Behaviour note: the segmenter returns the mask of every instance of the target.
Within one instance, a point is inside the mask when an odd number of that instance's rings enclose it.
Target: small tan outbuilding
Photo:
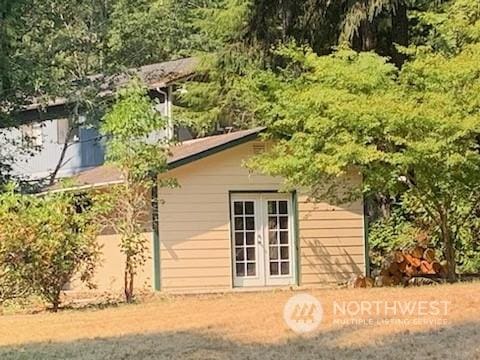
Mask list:
[[[366,270],[363,201],[339,206],[313,201],[299,191],[281,193],[282,179],[250,172],[243,164],[248,159],[264,149],[265,144],[258,139],[261,128],[187,141],[175,147],[169,160],[170,169],[164,176],[175,178],[180,186],[175,188],[158,188],[154,193],[161,201],[158,210],[158,217],[153,217],[151,232],[146,232],[145,236],[151,237],[151,258],[140,275],[140,285],[151,290],[180,293],[197,292],[228,291],[239,288],[252,288],[298,286],[310,287],[331,285],[346,281],[355,274],[364,274]],[[118,235],[102,235],[99,240],[105,244],[103,265],[99,268],[96,278],[101,290],[114,290],[122,281],[121,255],[118,249]],[[75,178],[79,186],[105,185],[121,181],[119,173],[106,165],[80,174]]]

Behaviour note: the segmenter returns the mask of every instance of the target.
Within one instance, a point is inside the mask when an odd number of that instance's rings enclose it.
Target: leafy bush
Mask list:
[[[96,204],[83,197],[69,193],[60,193],[41,196],[30,196],[18,194],[11,185],[4,194],[0,194],[0,264],[0,301],[36,294],[52,305],[54,311],[58,310],[62,289],[78,274],[81,281],[92,287],[91,281],[99,257],[100,249],[96,239],[101,226],[96,219],[102,210],[101,203]]]
[[[368,240],[369,244],[370,260],[373,267],[380,267],[384,259],[395,250],[401,250],[412,247],[418,244],[428,246],[443,251],[443,245],[441,241],[439,227],[431,222],[420,211],[415,211],[406,203],[396,204],[390,216],[386,218],[381,218],[370,225],[369,228]],[[458,224],[456,228],[458,235],[454,244],[456,251],[456,262],[459,273],[476,273],[480,272],[480,208],[462,224]]]
[[[416,239],[420,233],[419,229],[415,227],[409,219],[407,214],[401,209],[395,209],[388,218],[381,218],[369,226],[369,232],[368,236],[370,256],[370,260],[373,267],[380,267],[384,258],[395,250],[407,248],[412,246],[416,243]]]
[[[458,255],[459,273],[480,273],[480,209],[477,209],[473,215],[459,230],[459,239],[456,245]]]

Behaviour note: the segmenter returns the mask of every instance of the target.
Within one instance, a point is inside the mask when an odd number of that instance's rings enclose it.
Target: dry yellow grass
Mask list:
[[[193,359],[406,359],[480,359],[480,283],[401,289],[316,290],[306,291],[319,299],[324,307],[324,319],[317,331],[306,336],[297,335],[285,325],[282,315],[284,303],[297,292],[285,291],[163,298],[156,298],[145,303],[101,310],[69,310],[57,314],[45,313],[34,315],[13,315],[0,317],[0,359]],[[447,324],[384,324],[385,317],[377,317],[374,324],[350,325],[334,323],[340,318],[333,314],[333,301],[378,301],[433,300],[449,302],[447,315],[438,316]],[[396,317],[406,321],[410,316]]]

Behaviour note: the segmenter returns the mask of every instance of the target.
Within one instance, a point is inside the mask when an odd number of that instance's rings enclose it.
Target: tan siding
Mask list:
[[[327,257],[322,258],[314,257],[303,257],[304,262],[302,266],[304,267],[303,271],[308,272],[313,268],[318,268],[330,266],[343,265],[349,265],[352,267],[364,266],[364,259],[363,255],[330,255]]]
[[[362,245],[352,245],[348,246],[344,245],[339,245],[327,246],[323,245],[321,246],[305,246],[300,249],[302,256],[305,257],[321,256],[323,252],[323,254],[327,254],[328,256],[345,255],[364,255],[364,249]]]
[[[197,232],[192,230],[188,230],[182,231],[180,224],[178,230],[167,230],[169,231],[160,230],[161,232],[163,244],[166,248],[172,247],[179,242],[185,241],[200,240],[225,240],[225,238],[229,236],[229,233],[225,231],[221,231],[213,229],[209,231],[201,232]],[[229,221],[226,218],[225,221]]]
[[[309,211],[304,208],[305,205],[302,205],[299,214],[299,219],[303,221],[310,221],[319,220],[323,221],[336,220],[334,221],[341,220],[362,220],[363,218],[362,214],[350,211],[340,210],[333,211],[329,210],[325,210]]]
[[[249,173],[241,164],[253,154],[252,143],[247,143],[197,161],[174,170],[167,175],[179,181],[180,187],[172,189],[160,189],[159,196],[164,202],[159,209],[161,252],[161,290],[175,292],[227,290],[232,286],[229,201],[229,191],[264,191],[279,190],[282,179]],[[364,272],[362,203],[358,202],[348,206],[333,206],[329,204],[311,202],[305,197],[299,198],[300,268],[301,284],[310,286],[336,282],[350,276],[352,272]]]
[[[181,250],[205,250],[224,249],[229,250],[230,248],[228,243],[225,243],[224,238],[218,240],[194,240],[182,242],[175,242],[168,247],[168,249],[165,245],[161,247],[167,251],[170,250],[178,251]]]
[[[186,260],[197,259],[224,259],[230,261],[230,248],[220,249],[182,249],[178,250],[174,247],[162,247],[161,259],[173,259],[180,263]]]
[[[120,238],[117,234],[110,235],[100,235],[97,239],[102,246],[102,250],[101,261],[95,272],[93,282],[96,286],[95,291],[101,292],[105,291],[121,293],[123,290],[123,279],[125,259],[119,248]],[[152,290],[153,265],[150,255],[143,267],[139,269],[135,279],[135,288],[138,290]],[[69,290],[80,291],[84,291],[89,290],[77,280],[75,280]],[[144,233],[147,244],[147,254],[151,254],[152,233]]]
[[[199,212],[198,205],[202,206],[202,203],[179,203],[175,202],[175,198],[170,198],[162,197],[161,199],[166,203],[160,206],[159,210],[161,216],[165,215],[169,216],[173,214],[180,215],[178,218],[180,220],[184,219],[187,220],[194,219],[196,215],[203,215],[206,213]],[[210,202],[210,208],[212,213],[220,213],[224,214],[226,210],[228,213],[228,205],[223,202],[215,203]],[[179,188],[178,191],[182,191]]]
[[[163,213],[162,216],[164,223],[174,222],[175,223],[186,223],[194,221],[197,222],[210,222],[214,219],[218,217],[222,217],[224,215],[225,209],[221,211],[216,211],[212,210],[211,212],[205,213],[199,213],[194,209],[187,209],[183,211],[170,211],[167,213]]]
[[[177,278],[202,278],[200,279],[209,278],[228,277],[230,267],[226,266],[222,266],[214,267],[210,265],[209,266],[181,268],[172,267],[164,267],[164,270],[168,270],[170,279]]]
[[[337,284],[340,282],[344,282],[349,280],[349,278],[359,273],[356,271],[348,271],[348,269],[336,269],[336,271],[332,272],[312,274],[301,274],[301,281],[303,286],[313,286],[311,287],[317,286],[333,284]]]
[[[224,290],[228,290],[232,288],[231,284],[231,280],[230,276],[223,278],[206,278],[200,287],[198,283],[199,279],[195,278],[177,279],[179,278],[167,278],[163,279],[162,288],[165,292],[166,291],[173,293],[203,292]]]
[[[101,248],[101,257],[94,274],[93,283],[96,287],[93,291],[102,292],[110,292],[123,293],[124,281],[125,256],[120,252],[120,237],[112,227],[105,227],[97,238]],[[153,277],[152,246],[153,242],[152,223],[152,215],[150,205],[150,192],[145,190],[146,202],[147,208],[142,215],[141,222],[143,233],[146,243],[146,252],[147,258],[145,263],[142,267],[138,269],[134,281],[134,286],[136,290],[143,291],[152,291]],[[91,291],[86,286],[75,278],[68,290],[79,291]],[[110,217],[115,217],[114,212]]]
[[[298,200],[301,205],[299,209],[300,214],[304,216],[308,216],[312,214],[312,211],[319,211],[342,212],[349,212],[353,215],[354,214],[361,215],[363,210],[363,206],[361,202],[356,202],[351,204],[345,205],[333,205],[322,202],[318,203],[311,201],[304,197]]]
[[[225,267],[225,258],[214,258],[208,257],[210,258],[202,259],[203,258],[188,259],[188,261],[180,261],[174,258],[162,258],[162,269],[169,269],[189,268],[193,269],[195,268],[218,267]]]
[[[313,220],[310,219],[302,221],[302,229],[304,230],[331,229],[347,228],[352,229],[357,229],[362,227],[362,222],[356,219],[342,219],[333,218],[329,219]]]
[[[339,228],[321,229],[323,228],[315,229],[304,229],[302,221],[300,223],[300,227],[303,237],[307,239],[318,239],[327,238],[329,239],[336,238],[340,240],[346,238],[350,239],[356,236],[358,237],[361,233],[362,227],[360,226],[353,228]]]
[[[303,196],[299,200],[300,255],[301,259],[300,266],[300,280],[303,285],[312,286],[324,283],[337,283],[346,281],[354,274],[364,273],[365,269],[363,204],[359,201],[349,204],[336,206],[325,203],[313,203]]]
[[[228,224],[223,224],[219,225],[212,220],[200,221],[195,220],[197,219],[191,219],[189,222],[188,219],[184,219],[185,221],[181,224],[182,231],[217,231],[228,232],[229,230]],[[178,220],[171,220],[162,222],[162,231],[178,231],[179,227]]]
[[[327,247],[339,246],[346,247],[355,246],[359,246],[363,247],[363,237],[359,235],[360,236],[354,237],[323,237],[311,238],[304,236],[302,230],[300,236],[301,240],[300,246],[301,248],[308,247],[318,248]],[[319,229],[319,234],[321,231]],[[358,231],[360,232],[360,228]],[[301,224],[300,227],[301,230]]]
[[[254,175],[241,166],[243,160],[253,154],[250,142],[171,171],[168,175],[177,179],[181,187],[173,189],[160,189],[159,197],[166,202],[160,206],[161,282],[162,290],[179,292],[200,290],[228,290],[232,287],[229,192],[237,190],[242,191],[277,190],[280,183],[279,179],[266,176]]]

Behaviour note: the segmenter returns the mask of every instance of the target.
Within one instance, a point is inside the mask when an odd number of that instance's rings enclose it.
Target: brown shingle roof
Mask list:
[[[194,74],[199,62],[198,58],[187,58],[158,63],[143,66],[136,68],[130,69],[119,75],[113,76],[106,76],[102,74],[93,75],[87,78],[93,82],[101,82],[99,96],[106,96],[112,94],[113,90],[127,84],[131,78],[137,76],[151,89],[161,88],[169,85],[175,82],[189,77]],[[62,105],[66,103],[68,99],[60,97],[48,102],[45,106],[53,106]],[[25,110],[33,110],[38,108],[42,105],[39,99],[34,99],[32,103],[25,108]]]
[[[170,168],[175,168],[189,163],[199,159],[240,144],[255,139],[259,133],[263,131],[264,127],[259,127],[254,129],[240,131],[219,135],[195,139],[186,141],[171,148],[169,157],[167,161]],[[83,171],[70,178],[73,183],[74,188],[88,187],[110,185],[123,182],[123,178],[121,172],[112,165],[106,164],[94,168]],[[61,190],[58,184],[49,189],[52,190]]]
[[[198,157],[203,157],[222,150],[229,147],[233,146],[239,142],[242,143],[256,137],[265,128],[261,127],[252,129],[239,131],[225,134],[207,137],[186,141],[177,146],[176,146],[171,149],[171,155],[168,160],[168,163],[171,168],[178,167],[194,160]]]

